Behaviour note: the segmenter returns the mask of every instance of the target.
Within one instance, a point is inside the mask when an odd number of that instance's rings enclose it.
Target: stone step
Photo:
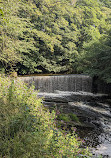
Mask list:
[[[61,91],[57,91],[56,89],[55,93],[50,93],[40,92],[36,95],[39,97],[44,97],[42,98],[46,101],[55,102],[64,102],[79,101],[85,101],[89,102],[93,101],[97,101],[101,100],[101,101],[110,97],[106,94],[96,94],[85,92],[79,91],[81,92],[77,92]]]

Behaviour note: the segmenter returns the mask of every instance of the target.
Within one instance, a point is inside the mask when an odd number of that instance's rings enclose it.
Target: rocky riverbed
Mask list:
[[[71,121],[67,122],[62,120],[61,122],[61,126],[64,126],[64,124],[70,127],[76,127],[78,135],[82,138],[84,138],[85,144],[85,146],[89,146],[89,147],[94,155],[93,154],[93,158],[97,158],[99,154],[100,155],[104,158],[106,157],[111,158],[111,107],[109,103],[107,103],[108,96],[103,94],[95,94],[83,92],[68,92],[70,93],[64,92],[56,91],[56,93],[39,93],[38,96],[44,98],[44,105],[50,109],[57,108],[55,109],[61,112],[61,110],[64,114],[68,114],[71,113],[77,116],[80,122],[76,121]]]

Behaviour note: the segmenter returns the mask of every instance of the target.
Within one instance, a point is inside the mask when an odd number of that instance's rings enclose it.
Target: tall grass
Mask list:
[[[14,81],[13,79],[6,77],[0,77],[0,143],[1,147],[0,150],[0,154],[1,158],[74,158],[85,157],[85,154],[87,157],[91,157],[90,153],[89,153],[88,149],[83,149],[79,147],[82,143],[77,137],[75,133],[71,134],[65,134],[64,132],[57,129],[55,123],[55,117],[56,117],[54,112],[50,113],[49,111],[45,109],[41,102],[43,101],[37,97],[37,93],[34,91],[34,87],[32,87],[28,88],[23,82],[18,80]]]

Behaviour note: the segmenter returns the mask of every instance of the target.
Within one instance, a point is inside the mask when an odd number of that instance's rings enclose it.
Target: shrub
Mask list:
[[[0,118],[0,144],[1,142],[0,156],[3,158],[59,158],[72,158],[83,157],[86,155],[91,157],[89,152],[88,149],[84,149],[80,148],[80,146],[82,142],[78,139],[76,134],[74,132],[71,136],[71,134],[65,134],[61,131],[56,128],[55,121],[55,113],[53,112],[50,113],[49,111],[45,109],[41,102],[43,101],[41,99],[37,98],[37,94],[34,90],[34,86],[29,88],[21,81],[17,79],[15,80],[5,77],[0,77],[0,109],[1,113]]]
[[[72,113],[64,114],[66,113],[62,113],[58,114],[57,118],[58,120],[62,120],[66,122],[74,121],[75,122],[79,122],[79,118],[74,114]]]
[[[57,118],[58,120],[62,120],[67,122],[71,121],[71,119],[68,114],[60,113]]]
[[[71,113],[69,114],[72,121],[79,122],[79,119],[75,114]]]

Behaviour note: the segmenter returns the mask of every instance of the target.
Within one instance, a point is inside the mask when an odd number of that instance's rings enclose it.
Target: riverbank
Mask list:
[[[55,100],[55,96],[50,93],[49,95],[44,96],[44,103],[43,101],[44,106],[48,108],[53,110],[54,109],[57,111],[58,115],[57,123],[59,128],[66,129],[66,131],[70,131],[73,129],[75,129],[79,137],[85,141],[84,147],[88,146],[94,155],[94,158],[96,158],[100,155],[102,155],[102,157],[106,156],[109,158],[111,157],[110,149],[111,145],[111,108],[109,100],[110,99],[104,98],[103,99],[101,94],[101,100],[100,98],[96,100],[90,100],[90,103],[88,100],[82,101],[75,101],[71,102],[67,100],[66,102],[66,100],[62,102],[61,95],[62,97],[62,92],[60,92],[58,98],[59,98],[57,101],[57,97]],[[74,120],[70,119],[70,117],[72,114],[73,116]],[[52,97],[51,100],[49,96],[52,96]],[[66,99],[65,95],[64,98]],[[44,95],[46,94],[44,93],[43,93]]]

